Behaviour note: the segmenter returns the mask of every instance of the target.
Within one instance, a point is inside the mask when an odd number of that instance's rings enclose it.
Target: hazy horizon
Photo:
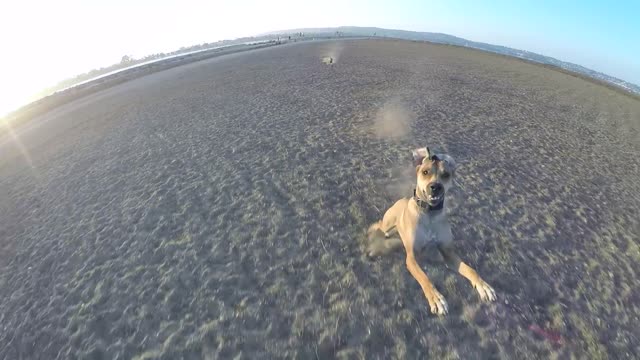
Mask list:
[[[601,1],[591,1],[559,4],[550,1],[513,3],[506,1],[477,4],[469,0],[452,4],[442,1],[426,1],[403,0],[390,5],[377,1],[338,2],[334,0],[308,4],[287,0],[266,3],[250,0],[213,4],[195,0],[179,2],[173,0],[153,2],[145,0],[133,4],[119,0],[105,4],[91,1],[63,0],[55,4],[37,1],[28,1],[12,4],[10,15],[0,25],[3,49],[14,56],[3,56],[4,63],[0,71],[3,81],[0,85],[0,116],[16,109],[40,91],[68,78],[119,62],[124,54],[139,58],[155,53],[167,52],[202,43],[256,35],[287,29],[350,26],[356,26],[443,33],[475,41],[530,51],[580,65],[640,85],[640,47],[637,41],[640,36],[640,26],[634,18],[640,11],[640,3],[623,2],[612,4]]]

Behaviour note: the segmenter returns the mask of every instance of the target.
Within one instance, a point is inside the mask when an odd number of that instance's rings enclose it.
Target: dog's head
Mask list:
[[[432,153],[428,147],[413,150],[414,165],[416,166],[417,183],[416,190],[416,195],[426,202],[431,206],[436,206],[443,202],[446,191],[452,186],[456,168],[455,160],[450,156],[446,154]]]

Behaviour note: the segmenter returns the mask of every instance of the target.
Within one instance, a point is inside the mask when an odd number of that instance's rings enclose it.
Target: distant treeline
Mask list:
[[[263,40],[265,38],[273,38],[272,35],[267,37],[249,37],[232,40],[226,40],[210,43],[205,43],[186,47],[182,47],[177,50],[172,52],[151,54],[137,59],[127,55],[123,56],[120,62],[109,66],[91,70],[91,71],[61,81],[55,85],[46,89],[42,93],[44,96],[60,90],[105,74],[121,69],[142,63],[184,53],[218,47],[228,45],[232,45],[247,42]]]
[[[270,34],[253,37],[247,37],[230,40],[225,40],[209,43],[204,43],[187,47],[182,47],[177,50],[172,52],[151,54],[137,59],[125,54],[119,63],[113,64],[109,66],[91,70],[85,73],[80,74],[74,77],[63,80],[54,85],[43,90],[31,98],[32,102],[38,99],[49,95],[55,92],[114,71],[132,66],[138,64],[171,56],[201,50],[223,46],[239,44],[250,42],[281,39],[284,40],[291,40],[297,38],[306,38],[304,32],[289,32],[285,34]],[[331,33],[335,36],[344,36],[343,32],[337,31]],[[325,34],[313,34],[316,35],[327,36],[326,32]]]

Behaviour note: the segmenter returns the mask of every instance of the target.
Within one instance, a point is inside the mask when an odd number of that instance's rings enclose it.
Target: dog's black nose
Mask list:
[[[432,193],[437,193],[443,190],[443,185],[439,183],[434,183],[430,184],[430,186]]]

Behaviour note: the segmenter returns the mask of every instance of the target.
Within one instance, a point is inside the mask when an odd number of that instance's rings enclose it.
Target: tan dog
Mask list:
[[[460,259],[454,251],[452,243],[452,233],[444,207],[445,194],[453,182],[456,165],[453,157],[443,154],[432,154],[427,147],[412,151],[416,168],[417,184],[412,198],[402,198],[386,211],[382,220],[371,225],[368,231],[370,243],[367,252],[370,257],[384,254],[403,245],[406,251],[406,264],[409,271],[419,283],[429,303],[432,313],[442,315],[448,312],[447,304],[444,298],[433,285],[416,260],[415,254],[430,244],[436,245],[448,267],[455,270],[470,281],[479,294],[482,300],[492,301],[496,299],[495,291],[469,266]]]

